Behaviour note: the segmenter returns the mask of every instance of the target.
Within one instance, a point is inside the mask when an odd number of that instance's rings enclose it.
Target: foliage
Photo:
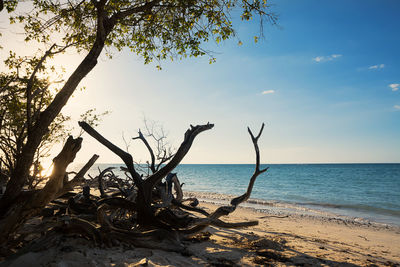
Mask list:
[[[89,124],[90,126],[95,127],[99,125],[103,117],[111,113],[109,112],[111,111],[107,111],[100,113],[96,113],[96,108],[94,108],[87,110],[87,111],[80,115],[80,117],[79,121],[83,121]],[[83,134],[83,130],[81,128],[80,132],[79,136],[81,136]]]
[[[4,8],[9,12],[10,12],[14,11],[18,3],[18,0],[0,0],[0,10],[1,12]]]
[[[11,53],[5,63],[10,71],[0,73],[0,160],[2,164],[2,171],[10,174],[15,167],[17,155],[21,153],[23,147],[26,143],[28,138],[28,133],[39,116],[42,111],[47,107],[54,97],[52,90],[53,85],[61,81],[54,80],[50,80],[49,76],[60,78],[56,73],[54,67],[46,68],[45,64],[39,64],[40,58],[36,56],[32,57],[18,57],[15,53]],[[71,118],[60,113],[51,124],[41,142],[35,153],[32,171],[32,176],[37,177],[40,173],[41,169],[40,164],[41,159],[49,155],[50,149],[53,144],[62,141],[69,132],[66,123]]]
[[[16,165],[17,156],[22,152],[22,148],[26,144],[30,130],[38,119],[40,115],[48,106],[54,98],[57,91],[57,85],[62,82],[62,75],[57,73],[53,66],[47,67],[41,60],[45,58],[33,57],[19,57],[14,53],[10,52],[9,59],[5,60],[5,64],[9,69],[9,73],[3,72],[0,73],[0,154],[1,170],[5,176],[9,176]],[[41,172],[43,169],[41,162],[50,155],[50,151],[53,145],[64,141],[66,137],[71,134],[72,128],[67,125],[71,118],[60,113],[58,115],[50,125],[35,153],[30,175],[27,182],[29,187],[34,188],[43,178]],[[80,119],[88,123],[93,126],[97,126],[102,116],[108,114],[108,111],[101,114],[95,113],[96,109],[91,109],[80,116]],[[55,77],[52,81],[49,77]]]
[[[241,20],[250,20],[257,16],[262,24],[265,19],[274,24],[277,17],[272,13],[267,11],[268,5],[266,0],[170,0],[166,1],[154,0],[108,0],[93,1],[85,0],[56,1],[48,0],[34,0],[33,5],[33,11],[25,14],[13,14],[10,18],[11,23],[21,22],[25,25],[26,41],[33,40],[41,42],[49,42],[57,32],[61,36],[62,46],[73,46],[79,50],[90,50],[98,35],[99,16],[103,17],[104,27],[106,34],[105,47],[119,50],[127,48],[144,58],[144,63],[149,63],[155,60],[182,58],[189,56],[195,57],[208,54],[207,50],[203,49],[202,43],[212,40],[219,42],[236,35],[232,23],[231,11],[241,10]],[[215,60],[211,57],[210,62]]]

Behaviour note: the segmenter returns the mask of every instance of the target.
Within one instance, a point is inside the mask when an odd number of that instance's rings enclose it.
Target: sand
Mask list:
[[[13,261],[11,265],[7,262],[7,266],[186,266],[336,266],[400,266],[400,228],[374,224],[353,222],[344,220],[333,220],[329,218],[292,215],[279,216],[258,212],[253,209],[239,207],[234,213],[224,220],[232,222],[238,221],[259,220],[259,225],[243,229],[221,229],[210,227],[206,230],[212,235],[201,235],[196,239],[186,243],[188,252],[184,255],[177,253],[151,249],[127,247],[122,246],[118,247],[106,248],[95,247],[91,242],[80,238],[69,237],[64,239],[56,246],[40,252],[24,254]],[[201,202],[201,206],[213,211],[217,206],[213,204]]]

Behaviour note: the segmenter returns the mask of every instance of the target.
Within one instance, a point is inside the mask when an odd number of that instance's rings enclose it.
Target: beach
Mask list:
[[[183,0],[54,0],[34,1],[0,0],[0,229],[0,267],[49,266],[53,267],[214,266],[400,266],[400,1],[365,1]]]
[[[259,225],[244,230],[234,231],[218,230],[215,239],[229,247],[242,244],[243,249],[247,249],[253,253],[243,255],[238,265],[269,264],[280,266],[321,266],[352,266],[356,265],[363,266],[375,264],[379,266],[390,266],[400,264],[400,245],[400,232],[398,227],[360,223],[343,220],[333,220],[329,218],[293,215],[279,216],[257,212],[251,209],[239,208],[230,219],[236,221],[258,219]],[[216,208],[211,204],[205,204],[211,209]]]
[[[22,254],[4,262],[2,266],[253,266],[400,266],[400,231],[397,194],[399,165],[371,165],[286,165],[272,166],[270,173],[260,178],[254,189],[254,196],[239,205],[233,213],[220,218],[226,222],[240,222],[259,221],[256,226],[237,229],[229,229],[210,226],[196,235],[179,239],[184,248],[178,252],[164,251],[173,247],[168,239],[153,240],[152,248],[135,247],[131,243],[97,244],[76,234],[62,235],[51,241],[45,249],[36,250],[31,246],[27,253]],[[184,190],[184,198],[198,198],[200,207],[211,213],[221,206],[230,205],[230,200],[246,190],[247,181],[246,174],[253,167],[249,165],[184,165],[177,168]],[[30,227],[40,223],[41,218],[36,217],[26,224]],[[97,167],[104,169],[106,165],[98,165],[92,171],[93,178],[98,172]],[[101,195],[95,185],[91,193],[97,196]],[[153,248],[163,243],[164,250]],[[117,169],[120,165],[116,165],[115,174],[123,176]],[[379,168],[381,176],[371,171]]]
[[[87,240],[74,236],[66,237],[56,246],[43,251],[27,253],[14,260],[9,266],[400,266],[400,228],[395,226],[350,220],[333,219],[328,217],[293,214],[279,215],[272,213],[258,211],[252,208],[238,207],[236,211],[226,218],[222,217],[223,221],[232,222],[259,220],[259,225],[241,229],[222,229],[215,227],[208,227],[203,233],[183,242],[187,249],[184,253],[168,252],[162,250],[130,247],[124,245],[111,247],[100,247]],[[201,202],[200,206],[211,212],[219,206],[208,202]]]

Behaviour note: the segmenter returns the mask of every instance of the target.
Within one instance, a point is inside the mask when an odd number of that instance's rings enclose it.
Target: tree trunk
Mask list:
[[[21,154],[18,155],[15,167],[12,173],[5,192],[0,202],[0,217],[5,215],[10,206],[19,195],[27,179],[33,160],[35,152],[38,147],[39,146],[43,136],[47,133],[49,125],[50,125],[66,103],[77,87],[82,79],[96,66],[98,58],[104,46],[105,36],[102,38],[97,38],[92,48],[88,54],[73,73],[48,107],[40,115],[40,117],[34,125],[31,133],[28,137],[27,142],[23,148]]]
[[[73,181],[66,182],[65,178],[66,174],[66,169],[68,166],[74,159],[77,153],[81,149],[82,138],[73,139],[70,135],[61,152],[53,159],[54,165],[52,174],[43,189],[36,191],[27,192],[27,194],[21,194],[19,196],[0,222],[0,244],[3,244],[11,234],[29,218],[39,213],[49,202],[58,197],[60,193],[65,192],[65,187],[70,188],[70,183]],[[98,156],[94,156],[77,175],[83,176],[86,171],[93,165]]]

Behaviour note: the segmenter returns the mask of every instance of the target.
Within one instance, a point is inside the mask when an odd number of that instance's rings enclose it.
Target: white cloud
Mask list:
[[[392,83],[394,84],[389,84],[389,86],[392,90],[393,91],[398,91],[400,86],[400,84],[396,83]]]
[[[324,57],[320,56],[313,58],[314,61],[319,62],[320,62],[324,60]]]
[[[314,60],[314,61],[319,63],[320,62],[332,61],[332,60],[342,57],[342,55],[340,54],[331,54],[333,55],[325,56],[318,56],[312,59]]]
[[[261,93],[263,95],[267,94],[271,94],[275,93],[275,90],[266,90]]]
[[[395,108],[393,109],[400,110],[400,105],[394,105],[393,107]]]
[[[367,68],[371,70],[376,69],[382,69],[386,66],[383,64],[379,64],[377,65],[373,65]]]

